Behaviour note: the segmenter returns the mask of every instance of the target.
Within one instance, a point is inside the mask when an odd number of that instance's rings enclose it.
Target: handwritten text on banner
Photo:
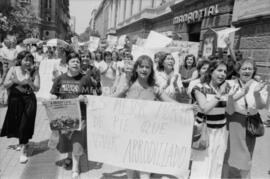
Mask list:
[[[89,160],[102,162],[120,167],[149,172],[176,175],[178,176],[184,173],[187,173],[190,160],[192,133],[194,119],[191,105],[172,103],[140,100],[122,99],[117,98],[88,96],[87,121],[87,133],[88,155]]]

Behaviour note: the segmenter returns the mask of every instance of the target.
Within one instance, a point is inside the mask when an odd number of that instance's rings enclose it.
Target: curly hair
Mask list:
[[[31,53],[30,51],[24,50],[25,51],[21,51],[17,56],[16,61],[16,66],[21,66],[21,63],[24,58],[29,58],[33,64],[34,62],[34,57]]]
[[[66,63],[68,63],[71,59],[76,58],[78,58],[80,62],[81,60],[81,58],[79,54],[75,52],[70,52],[69,54],[68,52]]]
[[[219,65],[223,65],[226,66],[227,69],[227,65],[225,61],[223,60],[213,60],[215,61],[211,61],[208,69],[205,74],[203,80],[202,78],[202,83],[206,83],[209,84],[211,80],[211,76],[214,70],[218,68]]]
[[[132,71],[132,75],[130,81],[131,85],[132,84],[136,81],[138,77],[137,70],[138,66],[141,66],[143,61],[145,61],[149,63],[151,68],[151,72],[147,80],[148,85],[150,86],[154,86],[155,84],[155,76],[153,66],[153,62],[151,58],[147,55],[143,55],[139,56],[135,63]]]
[[[157,68],[158,71],[164,71],[164,62],[168,55],[172,55],[169,53],[163,53],[165,54],[160,54]]]

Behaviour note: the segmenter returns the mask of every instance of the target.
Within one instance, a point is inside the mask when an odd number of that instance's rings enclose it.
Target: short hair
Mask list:
[[[163,71],[164,69],[164,65],[163,64],[168,55],[172,55],[169,53],[163,53],[165,54],[160,54],[160,55],[157,68],[158,71]]]
[[[238,73],[241,68],[243,64],[247,63],[251,63],[253,65],[254,73],[253,72],[252,78],[254,78],[257,73],[257,67],[256,63],[254,59],[250,57],[246,58],[244,58],[244,59],[238,62],[240,64],[238,70],[237,68]]]
[[[34,57],[31,53],[30,51],[25,50],[21,51],[17,56],[16,61],[16,66],[21,66],[21,63],[24,58],[29,58],[33,64],[34,62]]]
[[[66,63],[68,63],[71,59],[76,58],[78,58],[80,62],[81,60],[81,58],[79,54],[75,52],[70,52],[69,54],[68,52]]]
[[[194,55],[192,54],[190,54],[186,56],[184,60],[184,67],[187,68],[187,63],[186,63],[189,57],[192,57],[193,61],[193,63],[191,67],[196,67],[196,59]]]
[[[123,57],[126,58],[130,58],[133,62],[133,55],[129,54],[127,54]]]
[[[154,54],[154,58],[159,58],[163,55],[167,53],[166,52],[160,51]]]
[[[104,59],[108,56],[110,56],[111,58],[112,54],[112,53],[108,51],[105,51],[104,54]]]

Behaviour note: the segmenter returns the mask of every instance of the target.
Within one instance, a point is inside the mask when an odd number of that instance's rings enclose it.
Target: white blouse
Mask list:
[[[234,108],[236,113],[237,112],[246,115],[248,111],[251,115],[252,115],[257,113],[258,111],[255,100],[254,94],[254,90],[258,82],[252,79],[252,82],[246,95],[242,97],[234,103]],[[262,102],[266,104],[268,96],[267,87],[267,85],[261,92],[260,90],[260,94],[262,101]],[[230,80],[226,81],[230,84],[231,87],[235,85],[239,87],[239,83],[237,79],[235,80]],[[245,99],[246,98],[247,105],[247,109],[246,110]],[[240,87],[239,90],[236,94],[237,96],[237,93],[240,93]]]
[[[160,72],[156,71],[155,76],[156,80],[156,84],[162,89],[163,89],[166,94],[175,99],[176,91],[174,87],[173,83],[175,79],[175,75],[178,75],[177,86],[180,90],[182,87],[181,75],[179,73],[171,72],[169,75],[164,72]],[[170,83],[169,85],[167,84],[170,79]]]

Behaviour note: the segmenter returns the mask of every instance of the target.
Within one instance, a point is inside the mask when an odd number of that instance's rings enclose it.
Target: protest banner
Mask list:
[[[146,40],[147,39],[145,39],[138,37],[137,36],[135,45],[140,46],[144,46],[144,44]]]
[[[227,46],[226,42],[225,44],[225,39],[230,37],[230,33],[231,34],[239,30],[241,28],[237,28],[231,27],[233,28],[228,28],[218,31],[216,31],[217,35],[217,47],[220,48],[226,48]]]
[[[108,45],[106,51],[112,51],[116,48],[118,40],[118,37],[117,36],[109,35],[107,37],[107,43]]]
[[[202,53],[203,57],[207,58],[206,59],[212,55],[215,55],[215,53],[217,49],[217,33],[211,28],[209,28],[205,33],[203,36],[202,49]]]
[[[91,53],[92,52],[97,50],[99,45],[100,39],[99,37],[90,36],[90,38],[88,44],[88,49]]]
[[[171,43],[166,46],[168,47],[158,48],[148,48],[142,47],[135,45],[133,45],[132,50],[132,54],[135,60],[141,55],[147,55],[154,59],[154,54],[160,51],[166,52],[167,53],[171,53],[175,60],[174,70],[175,69],[179,69],[179,66],[182,65],[185,57],[190,54],[194,55],[197,59],[198,55],[199,47],[200,46],[199,42],[179,41],[172,41]]]
[[[79,50],[79,41],[77,36],[75,36],[71,38],[72,44],[73,47],[76,52],[80,51]]]
[[[45,107],[47,115],[50,121],[50,126],[51,130],[80,130],[81,128],[81,114],[79,100],[77,99],[64,99],[60,100],[52,100],[44,101],[43,103]]]
[[[181,64],[182,65],[184,62],[184,60],[186,56],[191,54],[195,56],[197,60],[200,44],[199,42],[195,42],[183,41],[175,40],[171,42],[167,47],[179,49],[177,51],[172,53],[172,55],[175,59],[175,62],[174,69],[176,69],[178,70]]]
[[[87,133],[88,159],[92,161],[97,161],[124,168],[148,172],[174,175],[177,176],[186,176],[189,172],[188,170],[190,161],[192,133],[193,131],[194,116],[192,106],[188,104],[173,103],[152,101],[129,99],[125,99],[108,97],[88,96],[87,119]]]
[[[54,66],[58,65],[60,63],[60,59],[45,59],[40,62],[39,70],[40,78],[40,88],[38,92],[36,93],[36,97],[38,98],[49,99],[50,95],[50,91],[53,84],[52,78],[53,80],[53,74]]]
[[[147,48],[161,48],[165,47],[172,42],[172,39],[167,37],[164,35],[154,31],[150,31],[150,32],[144,44],[144,47]]]
[[[155,50],[153,49],[145,48],[141,46],[135,45],[133,45],[132,48],[131,53],[133,56],[134,61],[136,61],[139,56],[144,55],[148,55],[152,59],[154,58]]]
[[[117,49],[123,49],[125,47],[126,41],[126,35],[121,35],[118,40]]]

